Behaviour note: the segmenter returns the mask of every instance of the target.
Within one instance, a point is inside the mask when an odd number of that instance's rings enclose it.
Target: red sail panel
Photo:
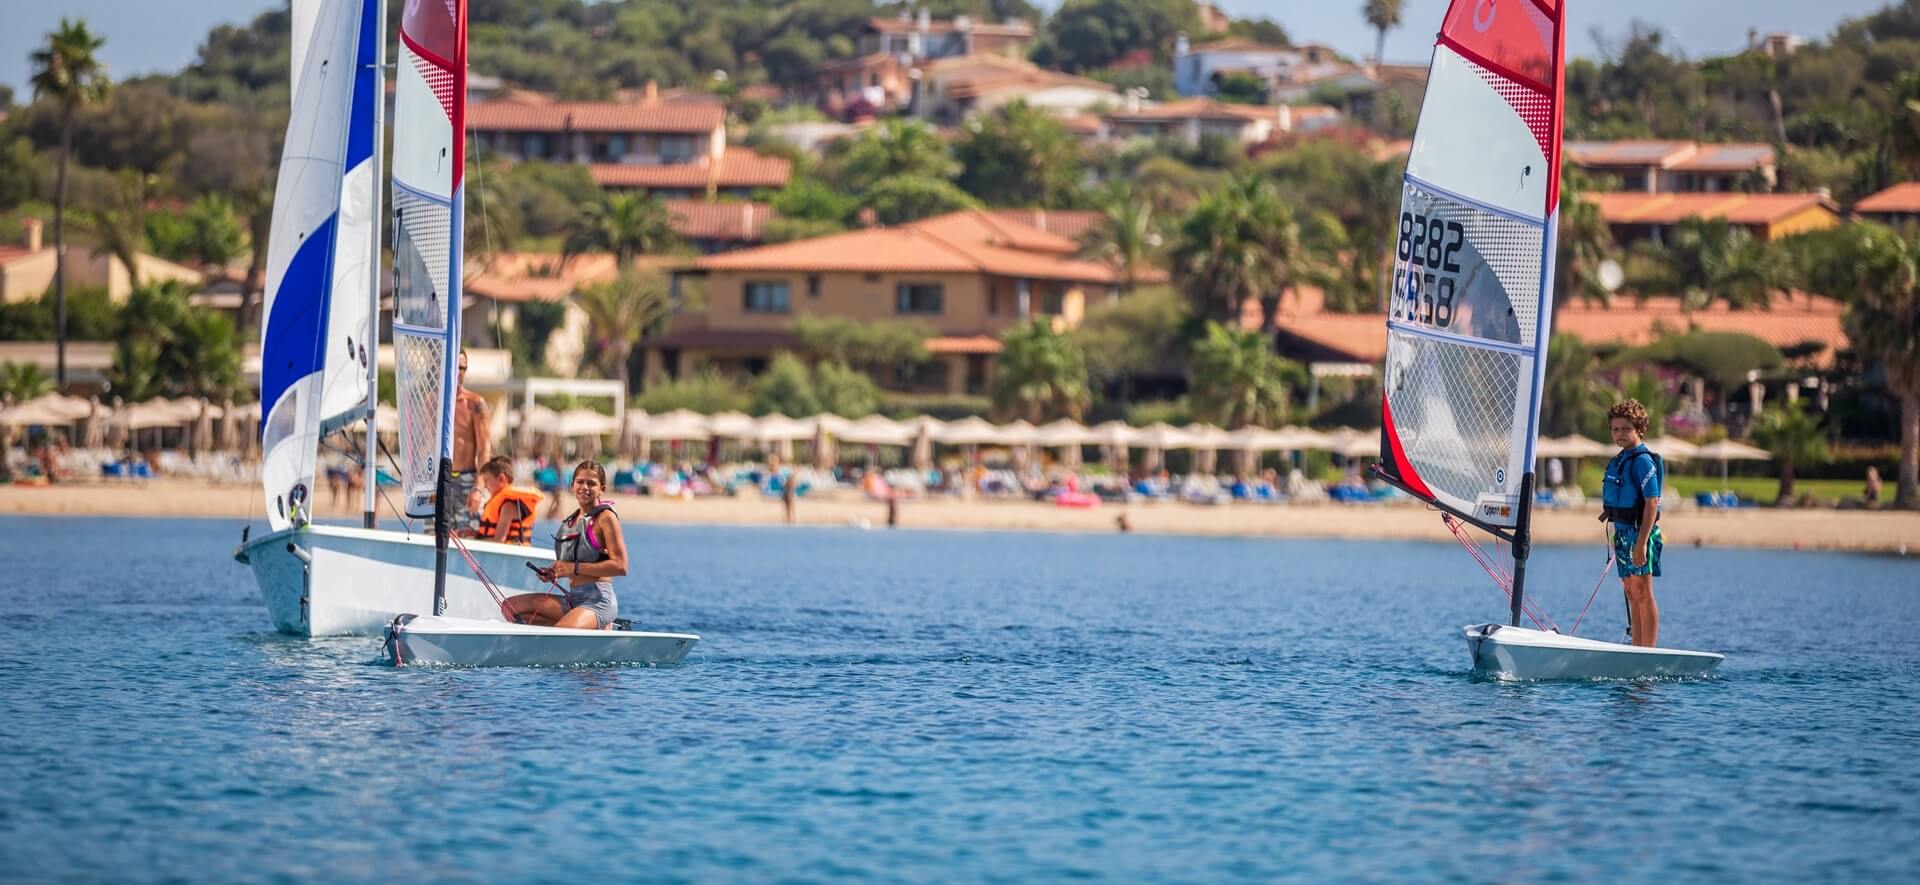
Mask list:
[[[420,56],[421,74],[446,111],[455,135],[452,146],[453,185],[458,188],[464,173],[464,124],[467,82],[467,19],[466,0],[407,0],[401,18],[400,37]]]
[[[1564,95],[1564,8],[1560,0],[1453,0],[1443,21],[1439,41],[1470,61],[1482,78],[1504,98],[1535,135],[1549,161],[1549,199],[1545,210],[1548,215],[1557,210]]]

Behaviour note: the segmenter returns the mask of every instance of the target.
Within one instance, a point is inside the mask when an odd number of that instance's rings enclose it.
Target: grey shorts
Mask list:
[[[469,506],[471,496],[476,487],[477,471],[473,470],[461,471],[450,477],[451,497],[447,511],[449,524],[455,529],[472,528],[477,524]]]
[[[617,600],[611,581],[603,580],[590,585],[581,587],[569,587],[565,594],[565,603],[570,611],[579,608],[584,608],[594,613],[598,619],[600,628],[610,627],[617,616],[618,607]]]

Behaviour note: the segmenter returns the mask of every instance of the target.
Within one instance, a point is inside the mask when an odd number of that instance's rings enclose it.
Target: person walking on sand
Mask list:
[[[1863,495],[1863,504],[1870,509],[1877,508],[1882,489],[1882,481],[1876,466],[1868,465],[1866,472],[1865,485]]]
[[[1615,403],[1609,410],[1609,429],[1613,442],[1622,449],[1608,464],[1604,475],[1602,520],[1611,523],[1616,572],[1622,581],[1628,609],[1628,632],[1633,645],[1652,647],[1657,644],[1659,620],[1651,579],[1660,576],[1663,541],[1658,525],[1663,470],[1659,457],[1650,452],[1642,441],[1648,426],[1648,410],[1636,400],[1628,399]]]
[[[491,459],[491,424],[487,400],[466,387],[465,380],[468,369],[468,354],[463,348],[457,356],[458,386],[453,407],[452,484],[453,492],[449,510],[449,523],[456,532],[473,528],[474,513],[481,505],[477,485],[477,468]]]

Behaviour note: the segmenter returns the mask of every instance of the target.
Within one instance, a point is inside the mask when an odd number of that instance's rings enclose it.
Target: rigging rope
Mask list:
[[[1580,625],[1591,606],[1607,576],[1607,572],[1615,563],[1616,557],[1610,535],[1606,535],[1609,542],[1606,546],[1608,551],[1607,557],[1589,599],[1571,628],[1570,634],[1576,634]],[[1607,529],[1603,528],[1603,535],[1607,534]]]
[[[458,535],[449,533],[448,539],[459,552],[480,582],[494,600],[505,618],[511,623],[519,624],[524,623],[510,606],[508,599],[487,574]]]
[[[1511,575],[1495,560],[1465,531],[1465,523],[1444,512],[1442,512],[1443,521],[1470,556],[1484,569],[1506,596],[1511,604],[1513,597],[1513,581]],[[1522,610],[1539,629],[1552,632],[1559,632],[1557,627],[1535,600],[1525,596],[1522,600]]]

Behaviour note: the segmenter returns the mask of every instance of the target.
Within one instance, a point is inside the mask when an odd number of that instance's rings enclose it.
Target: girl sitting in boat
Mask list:
[[[574,469],[571,489],[580,508],[565,520],[555,538],[555,563],[537,571],[542,581],[569,580],[564,595],[541,593],[520,594],[510,598],[507,603],[525,624],[583,629],[607,629],[613,626],[618,606],[611,579],[627,575],[628,559],[621,527],[611,502],[601,500],[609,483],[603,466],[593,461],[583,461]]]

